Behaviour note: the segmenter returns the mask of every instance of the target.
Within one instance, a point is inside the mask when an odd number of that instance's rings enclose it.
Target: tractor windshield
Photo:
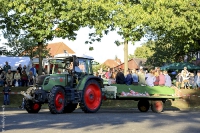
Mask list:
[[[81,72],[88,74],[93,74],[91,62],[91,60],[82,58],[79,58],[79,66],[78,67],[80,68]]]

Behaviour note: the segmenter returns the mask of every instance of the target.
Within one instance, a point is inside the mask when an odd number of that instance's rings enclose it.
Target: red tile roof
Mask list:
[[[55,56],[55,55],[64,53],[64,49],[65,51],[66,49],[67,53],[72,54],[76,53],[64,43],[62,42],[58,42],[56,43],[51,43],[47,45],[47,49],[51,50],[49,52],[49,53],[51,56]]]
[[[119,59],[115,60],[111,59],[107,59],[103,64],[111,68],[113,68],[121,64],[121,61]]]
[[[133,69],[139,69],[140,66],[146,67],[145,66],[146,59],[140,58],[134,58],[129,60],[128,61],[128,68],[132,70]],[[118,65],[114,68],[119,68],[124,69],[124,63],[122,63]]]

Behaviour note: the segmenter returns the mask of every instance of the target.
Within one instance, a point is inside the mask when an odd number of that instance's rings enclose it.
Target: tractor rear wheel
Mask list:
[[[85,85],[84,89],[83,90],[82,102],[80,104],[81,109],[86,113],[94,113],[98,111],[102,103],[102,91],[99,84],[96,80],[89,80]]]
[[[53,87],[50,92],[49,96],[49,100],[48,104],[50,112],[53,114],[58,114],[63,113],[64,109],[65,101],[66,97],[65,99],[65,93],[63,89],[59,87]]]
[[[147,112],[149,109],[150,105],[148,100],[141,100],[137,103],[139,104],[137,105],[140,112]]]
[[[30,101],[32,100],[26,100],[25,98],[24,105],[25,110],[26,109],[28,113],[38,113],[41,108],[41,104],[36,102]]]
[[[164,106],[162,101],[158,100],[159,101],[152,101],[151,104],[151,110],[154,112],[159,113],[163,111]]]
[[[74,103],[69,103],[64,107],[64,111],[62,112],[67,113],[71,113],[76,109],[78,104],[77,103],[73,104]]]

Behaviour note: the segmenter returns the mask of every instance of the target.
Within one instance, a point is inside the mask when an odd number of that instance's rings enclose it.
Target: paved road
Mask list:
[[[78,109],[70,114],[63,114],[55,115],[51,114],[47,109],[43,109],[37,114],[28,114],[25,110],[15,109],[10,109],[2,108],[1,113],[1,132],[2,128],[6,133],[72,133],[70,132],[77,133],[137,133],[196,133],[200,133],[200,113],[197,111],[190,112],[186,111],[167,111],[160,113],[154,113],[150,111],[146,113],[142,113],[135,109],[117,110],[100,109],[97,113],[91,114],[87,114]]]

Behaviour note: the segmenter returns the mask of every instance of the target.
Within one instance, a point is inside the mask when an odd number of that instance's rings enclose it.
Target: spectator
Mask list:
[[[159,84],[159,75],[160,71],[157,67],[157,69],[154,74],[155,78],[154,86],[158,86]]]
[[[159,73],[157,74],[160,75],[160,70],[161,72],[160,67],[155,67],[155,72]]]
[[[116,82],[116,77],[117,71],[114,71],[111,76],[112,77],[108,80],[108,84],[115,84]]]
[[[21,76],[19,72],[19,71],[18,69],[14,75],[13,86],[14,84],[17,88],[17,86],[21,86]]]
[[[171,77],[169,76],[167,71],[164,71],[165,79],[165,86],[170,87],[171,87],[172,83],[171,81]]]
[[[7,73],[10,68],[11,70],[11,67],[6,60],[6,63],[3,68],[3,70]]]
[[[189,85],[193,87],[191,88],[194,89],[195,88],[195,84],[194,80],[195,76],[194,78],[194,73],[190,73],[189,76]]]
[[[9,97],[9,93],[11,90],[7,84],[6,82],[5,85],[3,89],[4,99],[4,105],[9,105],[10,103]]]
[[[0,65],[0,76],[1,74],[3,70],[3,69]]]
[[[145,77],[145,73],[142,66],[140,66],[140,69],[138,73],[139,83],[139,84],[144,85],[146,85]]]
[[[150,70],[150,71],[146,76],[146,84],[149,86],[153,87],[154,85],[155,80],[156,82],[156,77],[154,76],[155,72],[155,70]]]
[[[181,87],[182,81],[183,83],[183,78],[181,74],[182,73],[178,73],[178,75],[176,75],[176,87],[180,89]]]
[[[33,71],[30,71],[28,77],[28,83],[29,85],[33,85],[35,82],[35,78],[32,72]]]
[[[36,69],[34,64],[33,64],[31,69],[30,67],[30,71],[32,71],[33,76],[36,77]]]
[[[187,67],[183,67],[185,68],[181,71],[182,74],[185,73],[185,76],[188,77],[189,75],[189,70],[188,72]]]
[[[130,85],[131,85],[133,81],[132,76],[129,70],[128,69],[125,77],[125,84]]]
[[[132,75],[133,83],[134,85],[138,85],[138,83],[139,81],[137,72],[134,68],[132,71]]]
[[[106,74],[105,72],[105,77],[106,79],[110,79],[111,77],[111,73],[112,75],[110,68],[108,68]]]
[[[195,77],[194,81],[198,88],[200,88],[200,71],[198,71],[196,76]]]
[[[0,86],[4,86],[6,80],[6,76],[4,71],[3,70],[0,76]]]
[[[184,86],[185,90],[188,86],[189,88],[189,73],[185,72],[187,71],[182,71],[182,74],[181,72],[183,79],[183,85],[181,86]]]
[[[22,69],[23,70],[21,65],[20,63],[17,69],[21,76],[22,73]]]
[[[27,86],[28,81],[28,77],[25,70],[23,70],[22,73],[21,78],[21,82],[22,86]]]
[[[27,71],[27,66],[25,65],[24,64],[23,69],[22,71],[26,71],[27,74],[28,69]]]
[[[6,82],[8,86],[12,86],[13,80],[13,74],[10,69],[9,69],[6,75]]]
[[[125,77],[121,69],[119,69],[118,73],[117,71],[116,79],[116,83],[119,84],[125,84]]]
[[[162,71],[160,71],[159,78],[159,86],[164,86],[165,84],[165,76]]]

